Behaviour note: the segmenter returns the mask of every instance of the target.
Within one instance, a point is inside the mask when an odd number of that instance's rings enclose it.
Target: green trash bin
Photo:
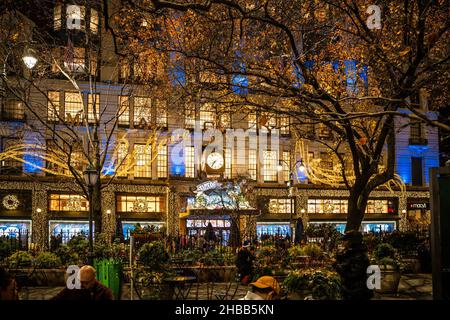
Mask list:
[[[111,289],[113,293],[116,300],[120,299],[121,279],[122,267],[122,263],[119,261],[111,259],[102,259],[94,261],[94,267],[97,272],[97,277],[98,281],[107,287]]]

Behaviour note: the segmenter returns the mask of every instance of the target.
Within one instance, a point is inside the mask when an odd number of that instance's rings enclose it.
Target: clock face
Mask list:
[[[213,169],[216,170],[217,170],[223,167],[224,163],[224,159],[222,155],[221,154],[217,152],[213,152],[208,155],[206,161],[208,166]]]

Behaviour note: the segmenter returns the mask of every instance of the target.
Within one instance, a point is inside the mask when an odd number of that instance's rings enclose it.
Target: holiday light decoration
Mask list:
[[[51,175],[73,177],[70,169],[82,176],[83,170],[89,163],[85,153],[82,153],[75,166],[74,163],[74,152],[71,156],[72,163],[69,165],[69,153],[62,151],[58,148],[53,148],[49,149],[47,145],[24,143],[18,143],[7,148],[4,152],[0,153],[0,161],[9,160],[17,161]],[[130,142],[126,134],[119,138],[114,146],[110,159],[106,161],[102,169],[102,177],[111,175],[122,176],[133,172],[136,164],[137,153],[136,150],[129,151]],[[159,135],[159,131],[153,129],[149,134],[145,142],[145,150],[151,147],[151,163],[155,160],[158,154],[158,147],[167,143],[168,139]],[[35,159],[44,161],[26,161],[31,158]],[[39,166],[38,162],[44,164]],[[101,152],[106,152],[102,149]]]
[[[3,197],[2,203],[5,208],[9,210],[16,210],[20,204],[20,202],[17,196],[15,195],[7,195]]]
[[[342,169],[342,164],[339,162],[333,165],[332,169],[325,168],[321,165],[322,159],[315,159],[317,158],[310,159],[308,156],[308,148],[303,139],[298,139],[295,146],[295,150],[296,154],[299,154],[303,162],[305,169],[305,174],[308,180],[315,184],[323,184],[335,187],[339,187],[345,185]],[[406,194],[406,185],[398,174],[394,174],[394,178],[385,183],[384,185],[390,192],[394,192],[393,189],[398,188],[402,194]],[[355,176],[352,170],[345,168],[345,177],[350,184],[355,183]],[[334,153],[330,151],[328,154],[327,159],[332,159],[336,157]],[[351,164],[351,159],[347,157],[344,158],[345,163]],[[379,165],[380,170],[383,169],[383,165]],[[329,208],[331,212],[333,208]]]

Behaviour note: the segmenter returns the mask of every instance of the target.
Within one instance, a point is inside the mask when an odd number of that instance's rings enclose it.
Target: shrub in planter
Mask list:
[[[54,252],[57,257],[61,260],[61,264],[64,265],[78,265],[83,263],[80,258],[78,254],[79,253],[74,252],[66,245],[61,245]]]
[[[145,243],[140,249],[138,253],[138,261],[142,263],[144,266],[149,267],[154,270],[163,270],[164,266],[169,260],[169,254],[165,250],[164,244],[159,241],[149,243]]]
[[[37,268],[42,269],[49,269],[58,268],[62,266],[62,264],[61,260],[56,254],[49,252],[41,252],[36,258],[34,262],[34,264]]]
[[[33,258],[31,254],[25,251],[17,251],[8,258],[9,269],[10,268],[27,268],[31,267],[33,262]]]
[[[375,290],[376,292],[383,293],[396,293],[397,291],[401,276],[401,264],[397,258],[397,253],[393,246],[387,243],[380,243],[377,247],[374,253],[375,259],[374,263],[380,267],[381,275],[381,289]]]
[[[87,260],[87,256],[89,249],[89,242],[83,235],[79,235],[74,237],[67,243],[68,248],[73,252],[78,254],[79,257],[85,260]],[[83,263],[87,261],[82,261]]]
[[[335,272],[327,270],[308,269],[302,270],[291,271],[285,279],[282,285],[288,292],[298,294],[302,298],[309,295],[312,295],[313,299],[322,300],[335,300],[341,298],[341,284],[339,275]]]
[[[314,243],[308,243],[302,248],[305,255],[306,255],[312,258],[313,259],[318,259],[324,257],[324,253],[320,246]]]

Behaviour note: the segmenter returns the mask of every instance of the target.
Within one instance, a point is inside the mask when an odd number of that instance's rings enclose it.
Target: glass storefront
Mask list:
[[[28,235],[29,236],[31,236],[31,220],[0,220],[0,237],[12,237],[16,238]]]
[[[54,237],[64,244],[71,240],[74,236],[83,236],[87,238],[89,234],[89,221],[79,221],[61,220],[56,221],[49,221],[49,234],[50,238]]]
[[[194,219],[191,218],[186,220],[187,235],[190,236],[204,235],[206,231],[208,225],[210,222],[212,226],[217,239],[221,241],[224,246],[228,243],[230,236],[231,221],[227,218],[223,217],[212,217],[208,218],[206,217],[203,219],[198,218]]]
[[[290,226],[288,222],[276,222],[272,223],[257,223],[257,235],[258,239],[261,239],[261,237],[268,236],[289,236],[291,235],[291,231]]]
[[[164,226],[165,223],[161,222],[157,222],[139,221],[122,221],[122,226],[124,238],[126,240],[128,239],[132,231],[136,229],[138,225],[143,228],[154,226],[155,230],[156,231],[160,230],[160,228]]]
[[[364,233],[373,232],[373,233],[386,232],[393,232],[396,228],[396,222],[394,221],[375,221],[373,222],[362,222],[360,230]],[[321,224],[326,223],[334,225],[336,229],[337,230],[344,235],[346,223],[338,222],[309,222],[309,224]]]

